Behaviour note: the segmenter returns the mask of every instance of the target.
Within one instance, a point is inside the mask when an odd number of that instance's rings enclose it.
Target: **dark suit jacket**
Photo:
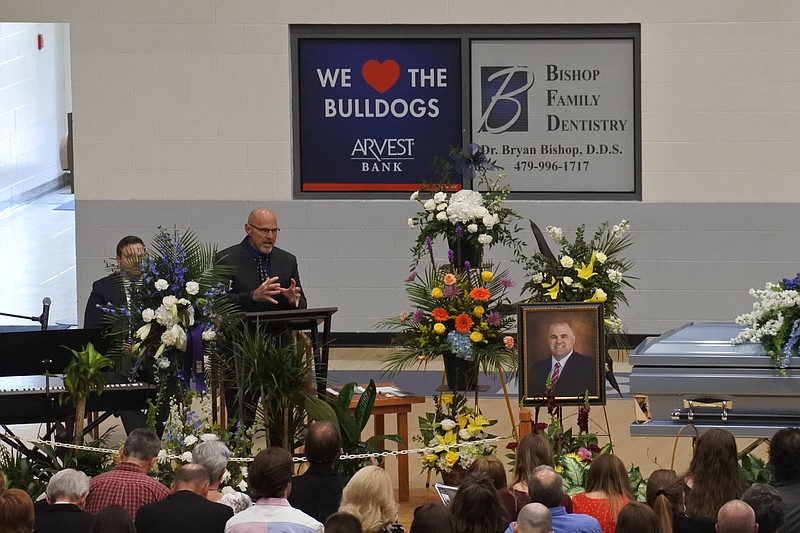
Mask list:
[[[223,533],[225,529],[225,524],[233,515],[233,510],[228,506],[210,501],[199,495],[187,490],[182,490],[169,495],[166,499],[139,507],[135,522],[137,533]]]
[[[35,509],[35,533],[88,533],[94,516],[84,511],[74,504],[48,504],[44,503],[40,504],[37,502]]]
[[[249,242],[246,236],[242,242],[218,252],[218,257],[221,262],[235,267],[236,271],[231,279],[232,286],[229,296],[241,306],[246,312],[259,311],[270,311],[294,309],[285,298],[279,295],[274,297],[277,301],[277,305],[264,302],[254,302],[251,297],[251,292],[261,284]],[[296,257],[292,254],[274,246],[270,255],[269,276],[278,276],[281,287],[288,288],[293,278],[297,286],[301,286]],[[301,289],[301,297],[299,308],[307,308],[305,293]]]
[[[312,464],[303,475],[292,477],[292,487],[288,500],[292,507],[299,509],[324,524],[331,514],[337,512],[340,502],[343,489],[349,479],[339,475],[328,465]]]
[[[566,364],[561,370],[559,378],[553,388],[556,397],[569,397],[576,398],[588,390],[590,396],[598,396],[597,383],[597,375],[596,360],[592,357],[573,351]],[[551,371],[551,359],[549,355],[546,359],[538,361],[529,367],[527,393],[535,396],[544,395],[546,381]]]
[[[126,298],[121,278],[118,273],[113,273],[98,280],[93,283],[92,290],[86,305],[84,317],[84,328],[98,328],[102,327],[103,311],[97,305],[103,306],[110,303],[116,306],[121,306],[126,304]]]

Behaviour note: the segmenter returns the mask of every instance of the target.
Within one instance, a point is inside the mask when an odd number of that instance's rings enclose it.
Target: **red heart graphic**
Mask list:
[[[400,74],[400,68],[398,63],[393,60],[387,60],[381,63],[375,60],[370,60],[362,65],[362,77],[370,86],[381,94],[385,93],[388,90],[398,81]]]

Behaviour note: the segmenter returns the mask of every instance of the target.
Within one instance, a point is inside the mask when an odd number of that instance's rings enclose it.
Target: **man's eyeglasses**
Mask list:
[[[264,234],[277,234],[280,230],[280,228],[263,228],[250,224],[247,225],[250,226],[250,227]]]

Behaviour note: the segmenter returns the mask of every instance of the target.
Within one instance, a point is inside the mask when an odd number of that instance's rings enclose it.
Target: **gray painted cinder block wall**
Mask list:
[[[571,239],[575,226],[585,223],[590,235],[602,220],[630,219],[634,243],[628,255],[638,263],[632,273],[636,290],[628,292],[630,307],[620,310],[630,334],[658,334],[693,320],[730,320],[752,308],[749,287],[763,287],[765,282],[793,276],[800,268],[796,204],[584,202],[515,201],[510,204],[527,219],[532,219],[543,228],[547,225],[561,226]],[[394,200],[349,200],[305,201],[269,201],[268,206],[276,212],[282,229],[278,245],[298,255],[301,279],[312,307],[337,306],[339,310],[333,321],[334,332],[377,332],[376,321],[408,309],[402,283],[409,271],[410,251],[416,233],[405,225],[407,218],[415,211],[416,203]],[[78,314],[81,318],[92,281],[104,274],[104,258],[112,258],[117,240],[130,233],[141,235],[147,243],[159,225],[167,228],[192,229],[203,242],[216,243],[221,249],[243,238],[243,224],[250,210],[267,204],[260,202],[232,201],[77,200],[77,238]],[[524,282],[523,273],[506,249],[493,248],[487,256],[509,267],[519,289]],[[528,243],[534,242],[526,220],[521,221],[521,237]],[[437,254],[443,258],[447,250],[442,242],[437,244]]]

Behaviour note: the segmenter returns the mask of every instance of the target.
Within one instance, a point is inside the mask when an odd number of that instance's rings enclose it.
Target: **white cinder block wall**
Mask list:
[[[64,25],[43,23],[39,24],[4,23],[3,7],[0,7],[0,204],[14,197],[21,197],[59,178],[62,173],[59,157],[59,140],[67,131],[66,113],[70,107],[68,93],[62,89],[69,79],[62,53],[68,53],[68,28]],[[44,38],[44,48],[38,49],[38,34]]]
[[[282,244],[301,258],[301,274],[312,305],[340,307],[333,326],[336,331],[374,331],[376,319],[405,309],[402,287],[413,234],[404,225],[414,205],[403,201],[299,201],[291,199],[291,166],[289,25],[296,23],[438,24],[455,23],[642,23],[642,74],[643,202],[518,202],[516,208],[542,225],[594,225],[606,218],[630,218],[634,230],[637,290],[630,294],[631,308],[622,312],[632,333],[658,333],[693,319],[730,319],[752,306],[746,289],[800,270],[797,222],[800,157],[800,3],[739,0],[561,2],[522,0],[479,1],[377,0],[70,0],[3,0],[0,21],[70,22],[75,131],[78,305],[81,313],[92,280],[102,274],[102,258],[112,256],[116,240],[129,232],[151,235],[156,224],[195,228],[202,238],[228,245],[241,238],[243,221],[251,207],[270,204],[280,216]]]

